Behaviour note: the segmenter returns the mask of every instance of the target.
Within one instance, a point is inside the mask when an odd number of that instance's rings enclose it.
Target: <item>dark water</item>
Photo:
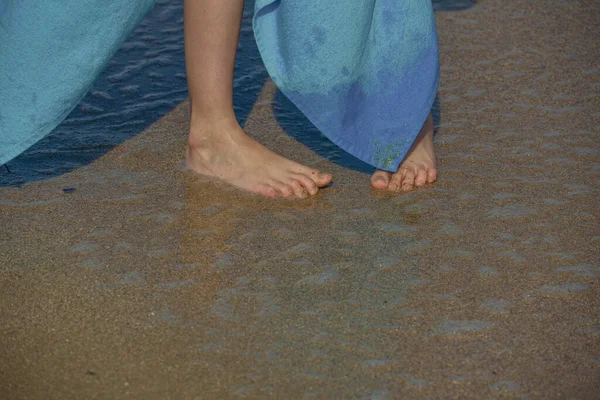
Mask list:
[[[15,186],[60,175],[91,162],[119,144],[136,135],[166,114],[187,97],[183,39],[183,0],[159,0],[154,8],[112,59],[107,68],[96,81],[85,98],[61,125],[35,145],[0,169],[0,186]],[[246,1],[235,70],[234,85],[234,108],[242,126],[268,76],[254,41],[251,23],[254,0]],[[341,150],[319,133],[280,92],[276,97],[274,111],[278,121],[286,132],[312,149],[321,156],[350,168],[370,172],[372,168]],[[433,0],[435,11],[463,10],[474,5],[474,0]],[[439,122],[439,113],[435,106],[434,113]]]

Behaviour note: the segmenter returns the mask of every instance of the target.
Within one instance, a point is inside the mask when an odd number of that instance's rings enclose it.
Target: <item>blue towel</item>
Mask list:
[[[325,135],[349,153],[378,168],[395,171],[413,142],[429,112],[436,93],[439,74],[437,40],[431,0],[349,0],[336,2],[308,0],[256,0],[254,20],[255,37],[267,69],[276,84]],[[0,165],[17,156],[55,128],[80,101],[113,54],[153,5],[156,0],[37,0],[32,2],[0,0]]]
[[[395,172],[414,141],[429,113],[436,95],[439,78],[439,70],[437,36],[431,0],[366,0],[326,1],[304,0],[256,0],[253,24],[257,44],[268,72],[278,87],[307,117],[327,137],[350,154],[378,168]]]
[[[113,55],[154,4],[156,0],[36,0],[32,1],[12,0],[0,0],[0,166],[15,157],[49,133],[62,122],[84,96]]]

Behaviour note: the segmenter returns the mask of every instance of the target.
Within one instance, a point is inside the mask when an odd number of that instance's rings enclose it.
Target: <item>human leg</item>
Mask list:
[[[237,122],[233,109],[233,70],[244,0],[185,0],[184,10],[186,65],[190,98],[191,119],[186,158],[188,167],[197,173],[218,178],[241,189],[266,196],[303,197],[316,194],[319,188],[327,185],[331,180],[331,176],[284,158],[272,152],[245,134]]]

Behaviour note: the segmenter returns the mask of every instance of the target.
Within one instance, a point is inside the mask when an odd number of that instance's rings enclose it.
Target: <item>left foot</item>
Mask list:
[[[436,162],[433,144],[433,137],[434,123],[430,113],[416,139],[404,160],[401,164],[397,172],[393,173],[381,170],[377,170],[371,177],[371,184],[373,188],[380,189],[386,189],[392,191],[408,191],[424,185],[428,183],[433,183],[437,178]]]

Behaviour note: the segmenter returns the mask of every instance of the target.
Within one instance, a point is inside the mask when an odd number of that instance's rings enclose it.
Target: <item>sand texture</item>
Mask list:
[[[91,164],[53,179],[0,190],[0,391],[2,399],[212,399],[261,398],[370,399],[597,399],[600,388],[599,138],[600,134],[599,2],[588,0],[482,0],[466,11],[436,13],[440,38],[442,74],[436,142],[439,164],[439,182],[428,188],[401,194],[378,193],[369,189],[369,175],[331,162],[290,137],[275,116],[276,88],[268,81],[244,126],[248,133],[281,154],[334,174],[334,184],[307,201],[266,200],[193,176],[182,169],[188,116],[186,102],[148,129]]]

